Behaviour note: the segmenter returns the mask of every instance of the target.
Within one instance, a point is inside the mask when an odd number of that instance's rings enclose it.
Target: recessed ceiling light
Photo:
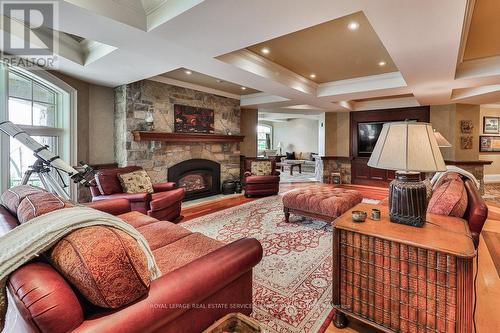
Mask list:
[[[348,27],[348,29],[353,31],[358,29],[359,27],[359,23],[358,23],[354,21],[353,21],[349,23],[347,27]]]
[[[316,74],[313,73],[308,76],[312,79],[316,78]]]
[[[241,89],[242,90],[246,90],[246,87],[242,86]]]
[[[269,54],[270,53],[270,49],[268,48],[262,48],[261,51],[261,53],[265,54]]]
[[[185,74],[190,75],[193,73],[189,70],[185,70],[185,72],[184,70]]]
[[[386,65],[386,62],[385,61],[381,61],[377,64],[381,67],[382,67]]]

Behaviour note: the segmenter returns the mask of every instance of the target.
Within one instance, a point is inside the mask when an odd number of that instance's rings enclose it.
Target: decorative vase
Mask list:
[[[230,180],[227,180],[223,182],[222,187],[222,194],[227,195],[232,194],[235,192],[236,184],[234,181]]]
[[[414,173],[396,172],[396,178],[390,183],[389,195],[390,221],[393,222],[417,227],[421,227],[425,224],[427,207],[427,193],[425,184],[420,179],[420,173]]]
[[[235,184],[236,184],[235,187],[235,192],[238,193],[242,193],[242,186],[241,181],[236,181]]]

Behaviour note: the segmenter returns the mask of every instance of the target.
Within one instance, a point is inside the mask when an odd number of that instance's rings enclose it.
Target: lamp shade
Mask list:
[[[436,139],[439,148],[440,147],[452,147],[451,143],[447,141],[445,137],[439,132],[434,130],[434,135]]]
[[[384,124],[380,135],[368,163],[368,166],[381,169],[411,172],[434,172],[446,170],[445,164],[437,143],[431,124],[419,122],[394,122]]]

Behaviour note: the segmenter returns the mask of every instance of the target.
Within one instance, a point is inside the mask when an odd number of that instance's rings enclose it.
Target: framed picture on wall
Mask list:
[[[480,152],[500,152],[500,136],[480,136]]]
[[[174,128],[175,132],[180,133],[201,133],[214,134],[214,110],[204,108],[188,106],[184,105],[174,104],[174,111],[175,123]]]
[[[483,132],[486,134],[499,134],[499,127],[500,117],[483,117]]]

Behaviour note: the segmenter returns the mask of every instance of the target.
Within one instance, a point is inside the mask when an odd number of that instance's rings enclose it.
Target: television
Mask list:
[[[382,130],[384,124],[391,122],[402,121],[400,120],[394,120],[396,121],[391,121],[381,122],[383,121],[375,122],[362,122],[358,123],[358,156],[370,156],[373,151]],[[412,119],[406,121],[414,122],[418,120]]]
[[[382,130],[384,122],[366,122],[362,123],[358,123],[358,156],[370,156],[374,148]]]

